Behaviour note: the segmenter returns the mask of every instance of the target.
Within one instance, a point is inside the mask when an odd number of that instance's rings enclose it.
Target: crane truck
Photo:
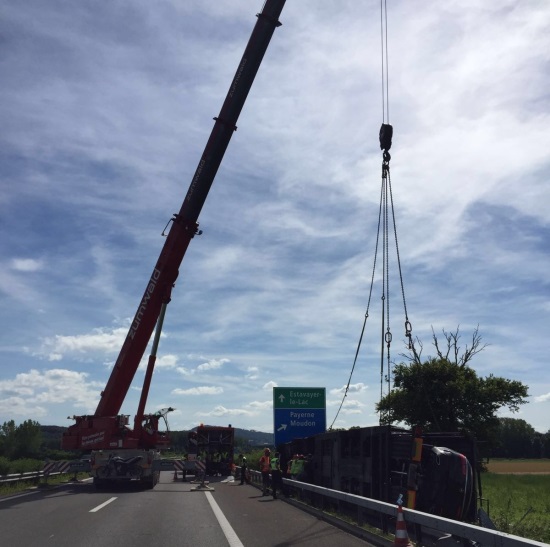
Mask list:
[[[180,266],[191,239],[202,232],[198,229],[198,218],[236,126],[237,121],[265,53],[276,28],[281,25],[279,18],[286,0],[266,0],[255,25],[219,114],[215,119],[214,125],[179,212],[170,219],[168,232],[159,257],[154,267],[116,362],[93,415],[73,416],[74,422],[63,435],[62,448],[68,450],[85,450],[90,452],[91,473],[98,488],[109,481],[139,480],[151,488],[157,483],[160,466],[160,449],[170,446],[167,417],[172,408],[152,413],[144,413],[155,363],[164,317],[179,271]],[[132,428],[128,415],[120,414],[121,408],[154,330],[155,334],[145,374],[141,395]],[[166,431],[159,431],[159,424],[166,421]]]

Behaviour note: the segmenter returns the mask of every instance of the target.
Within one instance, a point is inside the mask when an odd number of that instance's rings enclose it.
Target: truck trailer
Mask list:
[[[330,431],[290,442],[278,447],[284,464],[295,455],[301,456],[305,462],[303,475],[297,480],[390,503],[403,499],[404,506],[459,521],[475,522],[477,515],[477,453],[475,440],[459,433],[422,433],[419,429],[411,430],[390,426],[375,426],[339,431]]]

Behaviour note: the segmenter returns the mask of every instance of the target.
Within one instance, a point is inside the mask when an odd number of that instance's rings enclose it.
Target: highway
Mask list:
[[[305,547],[364,546],[369,544],[278,499],[263,497],[257,488],[237,482],[222,482],[221,478],[211,478],[214,492],[192,491],[194,485],[188,482],[174,481],[172,472],[162,472],[160,482],[152,491],[139,488],[114,488],[97,492],[90,480],[67,484],[57,488],[33,490],[19,495],[0,499],[0,546],[20,547],[137,547],[155,545],[164,547],[181,546],[217,547],[229,545],[233,547],[284,547],[296,545]]]

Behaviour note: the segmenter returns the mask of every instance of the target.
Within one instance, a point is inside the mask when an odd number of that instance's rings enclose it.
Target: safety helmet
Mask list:
[[[270,450],[269,448],[265,448],[264,450],[264,454],[270,454]]]

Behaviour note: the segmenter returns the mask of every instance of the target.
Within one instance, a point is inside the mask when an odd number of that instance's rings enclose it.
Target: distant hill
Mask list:
[[[259,431],[235,428],[235,436],[236,444],[242,446],[257,447],[255,446],[273,445],[273,434]],[[61,441],[63,433],[68,428],[59,426],[41,426],[43,444],[51,448],[59,448],[61,445]],[[186,434],[186,431],[173,431],[174,435],[174,441],[178,434]]]
[[[269,433],[252,430],[248,430],[237,428],[235,428],[235,436],[237,440],[243,440],[247,445],[254,446],[273,445],[274,439],[273,433]]]

